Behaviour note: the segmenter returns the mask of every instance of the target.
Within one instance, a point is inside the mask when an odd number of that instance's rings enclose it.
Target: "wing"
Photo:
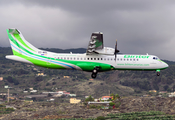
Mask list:
[[[86,53],[88,55],[89,54],[93,54],[94,53],[98,54],[99,53],[95,51],[98,50],[102,50],[104,48],[103,43],[103,33],[101,32],[95,32],[93,33],[92,33],[89,43]]]

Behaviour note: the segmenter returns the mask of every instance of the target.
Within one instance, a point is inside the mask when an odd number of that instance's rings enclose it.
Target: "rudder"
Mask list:
[[[11,29],[7,29],[7,33],[9,38],[12,50],[14,55],[18,55],[18,56],[23,54],[25,51],[33,52],[37,52],[38,50],[38,49],[25,40],[21,32],[18,30],[14,28],[9,28]]]

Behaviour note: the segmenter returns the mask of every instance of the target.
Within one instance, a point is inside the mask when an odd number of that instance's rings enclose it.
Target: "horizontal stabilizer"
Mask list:
[[[33,63],[23,58],[13,55],[8,55],[4,57],[7,59],[18,61],[27,63],[32,64],[33,64]]]

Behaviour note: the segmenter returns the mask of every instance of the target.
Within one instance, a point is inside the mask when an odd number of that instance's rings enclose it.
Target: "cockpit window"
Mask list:
[[[153,57],[154,60],[158,60],[160,58],[156,57]]]

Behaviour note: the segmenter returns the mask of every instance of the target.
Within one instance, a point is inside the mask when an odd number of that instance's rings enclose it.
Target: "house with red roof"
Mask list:
[[[112,100],[112,96],[102,96],[101,100],[109,100],[111,98]]]

